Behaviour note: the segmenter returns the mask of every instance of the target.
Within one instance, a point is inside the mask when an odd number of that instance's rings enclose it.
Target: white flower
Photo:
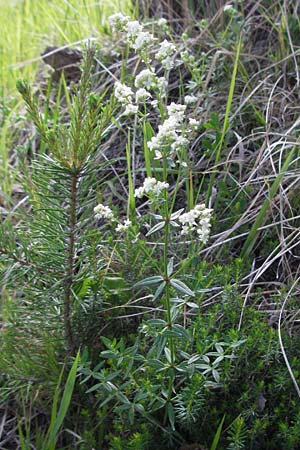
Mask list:
[[[188,234],[193,231],[197,230],[196,231],[198,238],[202,243],[206,243],[208,239],[210,232],[211,225],[210,220],[211,222],[212,209],[206,208],[204,204],[198,204],[193,209],[188,212],[181,215],[178,219],[182,226],[181,234],[184,235]]]
[[[145,53],[150,53],[145,51],[150,49],[149,48],[154,42],[154,38],[152,34],[148,32],[143,31],[143,26],[137,21],[131,21],[128,16],[119,13],[113,15],[109,18],[109,22],[112,26],[113,30],[123,32],[125,33],[125,42],[129,44],[135,51],[140,52],[144,51]],[[149,62],[149,54],[147,56],[147,62]]]
[[[172,117],[168,118],[162,125],[159,125],[159,129],[156,137],[154,135],[148,143],[148,148],[151,150],[160,150],[162,146],[170,144],[175,140],[179,137],[178,136],[176,132],[176,129],[178,125],[177,121]]]
[[[168,115],[171,116],[176,117],[178,121],[181,121],[183,119],[186,108],[186,105],[177,104],[173,102],[171,104],[167,106]]]
[[[133,49],[138,52],[142,52],[149,53],[149,48],[154,42],[154,37],[151,33],[143,31],[143,26],[137,21],[129,21],[125,27],[126,35],[126,40]],[[149,63],[149,54],[148,53],[146,58]]]
[[[225,5],[223,9],[224,13],[230,15],[230,16],[234,16],[234,15],[238,14],[238,12],[234,7],[233,5],[229,4],[227,5]]]
[[[193,118],[189,118],[189,126],[193,129],[197,129],[199,127],[200,123],[200,122]]]
[[[124,224],[119,223],[116,228],[116,231],[121,233],[127,231],[128,229],[131,225],[131,221],[128,219],[127,219],[122,223]]]
[[[175,152],[179,150],[184,147],[186,147],[189,143],[188,139],[183,136],[178,136],[176,140],[171,144],[171,149]]]
[[[136,102],[138,103],[142,103],[146,101],[151,95],[147,90],[143,88],[139,88],[136,92]]]
[[[157,80],[157,87],[160,91],[160,95],[161,97],[165,97],[167,92],[168,83],[165,77],[159,77]]]
[[[135,84],[134,82],[136,88],[142,88],[148,90],[155,89],[157,88],[160,92],[160,96],[163,97],[166,95],[167,88],[168,84],[166,79],[164,78],[166,77],[157,77],[153,68],[150,69],[145,69],[140,72],[136,77],[135,80]]]
[[[165,18],[161,18],[157,21],[157,25],[160,27],[165,27],[163,26],[167,25],[167,20]]]
[[[161,60],[165,58],[166,57],[171,56],[175,51],[176,53],[176,47],[173,43],[166,40],[164,40],[164,41],[160,43],[160,46],[159,50],[156,55],[156,59]]]
[[[144,32],[142,31],[138,33],[132,43],[132,48],[137,51],[140,51],[145,50],[154,42],[154,38],[153,35],[148,32]]]
[[[141,88],[150,89],[156,86],[157,80],[157,78],[154,72],[155,71],[151,71],[148,69],[144,69],[136,76],[135,81],[135,87],[137,88]]]
[[[169,151],[169,157],[176,151],[187,145],[188,141],[185,137],[181,135],[181,128],[180,126],[183,120],[186,107],[186,105],[175,104],[173,101],[167,108],[169,116],[162,125],[159,125],[157,135],[152,137],[152,138],[148,143],[148,149],[155,151],[155,159],[162,159],[163,155],[162,149]]]
[[[95,217],[98,219],[114,219],[113,213],[111,209],[107,206],[102,205],[104,204],[98,204],[94,209]]]
[[[133,115],[138,113],[138,106],[136,105],[134,105],[130,103],[128,105],[127,103],[125,110],[123,114],[124,116],[129,115]]]
[[[156,99],[150,102],[150,103],[153,108],[157,108],[158,106],[158,100]]]
[[[180,164],[182,168],[187,168],[188,166],[188,164],[184,161],[177,160],[176,163]]]
[[[174,59],[173,57],[168,57],[161,61],[162,67],[163,67],[167,70],[169,71],[173,68],[175,64]]]
[[[182,226],[181,235],[185,235],[189,234],[189,227],[186,225],[184,225]]]
[[[129,104],[132,103],[132,96],[134,95],[132,89],[128,86],[124,84],[117,81],[115,84],[114,94],[118,101],[123,105]]]
[[[109,23],[113,29],[113,30],[118,31],[124,31],[125,27],[128,23],[130,19],[128,16],[125,16],[121,13],[117,13],[113,15],[111,15],[108,19]]]
[[[160,196],[163,190],[169,188],[169,184],[165,182],[161,182],[157,180],[154,178],[149,177],[144,180],[143,186],[139,188],[135,189],[135,197],[140,198],[141,198],[145,195],[153,195],[156,197]]]
[[[163,154],[162,156],[161,150],[160,152],[157,148],[155,151],[155,155],[154,159],[159,160],[163,159]]]
[[[208,240],[210,232],[210,226],[207,228],[198,228],[197,231],[198,238],[202,243],[206,244]]]
[[[186,105],[188,105],[195,104],[197,101],[198,99],[199,98],[193,95],[187,95],[184,97],[184,101]]]
[[[164,41],[160,43],[160,47],[158,51],[155,55],[155,59],[156,59],[161,62],[162,66],[168,70],[172,69],[174,65],[174,59],[176,50],[176,46],[172,43],[166,40],[164,40]]]
[[[134,197],[138,198],[142,198],[144,194],[144,188],[142,187],[137,188],[135,190]]]
[[[135,38],[138,33],[142,32],[143,28],[143,26],[137,21],[128,21],[124,28],[124,30],[127,34],[127,38],[130,39]]]

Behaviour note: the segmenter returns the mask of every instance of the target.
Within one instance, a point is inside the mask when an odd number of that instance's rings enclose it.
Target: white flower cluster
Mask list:
[[[238,14],[238,12],[234,7],[232,4],[228,4],[226,5],[225,5],[223,9],[224,13],[226,13],[233,16],[234,15]]]
[[[158,51],[155,55],[155,59],[161,62],[162,66],[163,67],[167,70],[171,70],[174,66],[174,60],[176,51],[176,47],[173,43],[166,40],[164,40],[164,41],[160,43],[160,47]]]
[[[109,207],[102,204],[98,204],[94,209],[95,217],[97,219],[106,219],[111,221],[112,222],[116,222],[116,219],[112,211]],[[116,225],[115,231],[119,233],[123,233],[128,230],[132,223],[129,219],[127,219],[122,222],[124,223],[118,223],[117,227]]]
[[[139,51],[147,50],[153,43],[154,40],[153,35],[148,32],[141,31],[136,35],[137,36],[131,35],[132,42],[132,46],[134,50]]]
[[[189,125],[192,130],[196,130],[199,127],[200,123],[199,121],[193,118],[189,118]]]
[[[134,196],[137,198],[141,198],[145,195],[159,197],[164,189],[168,189],[169,188],[169,184],[168,183],[159,181],[154,178],[148,177],[144,180],[144,181],[143,185],[135,190],[135,192]]]
[[[125,110],[123,114],[124,115],[128,115],[137,114],[138,110],[138,106],[133,104],[133,99],[134,93],[130,87],[123,83],[121,83],[117,81],[115,84],[114,94],[117,99],[122,105],[122,106],[126,106]]]
[[[129,17],[125,16],[120,13],[118,13],[109,17],[109,22],[113,30],[116,31],[122,32],[126,35],[125,40],[135,51],[140,52],[145,52],[147,53],[154,42],[154,38],[152,34],[148,32],[143,31],[143,26],[137,21],[131,21]],[[149,61],[149,59],[146,60]]]
[[[139,103],[143,103],[150,97],[152,97],[150,93],[144,88],[139,88],[136,92],[136,102]]]
[[[209,238],[211,223],[210,223],[213,210],[205,207],[205,204],[198,204],[193,209],[186,213],[180,215],[178,219],[182,226],[181,234],[186,235],[193,231],[196,231],[198,238],[201,242],[205,244]]]
[[[151,93],[147,90],[152,89],[158,89],[161,97],[165,96],[167,88],[167,80],[163,77],[157,77],[153,69],[144,69],[136,76],[135,81],[135,86],[137,90],[135,94],[131,88],[125,84],[118,81],[115,84],[114,94],[117,99],[122,105],[126,107],[123,115],[130,115],[138,113],[138,104],[143,103],[147,100],[152,97]],[[133,99],[134,95],[136,104],[133,103]],[[153,106],[155,106],[156,102],[152,102]]]
[[[154,71],[148,69],[144,69],[136,76],[135,81],[135,87],[138,88],[151,89],[156,87],[157,82],[157,78]]]
[[[123,31],[125,26],[127,25],[130,20],[131,19],[127,16],[125,16],[121,13],[117,13],[112,15],[111,15],[108,20],[109,20],[109,23],[113,30],[114,31]]]
[[[181,125],[183,121],[186,105],[171,103],[167,108],[168,113],[169,117],[165,120],[163,124],[158,126],[158,131],[157,135],[152,137],[152,138],[148,143],[148,148],[153,151],[155,151],[155,159],[162,159],[164,155],[162,154],[167,152],[169,157],[177,150],[183,146],[188,144],[188,140],[181,134]]]
[[[153,68],[150,69],[145,69],[143,70],[136,76],[135,81],[135,87],[149,90],[152,89],[159,89],[161,97],[165,96],[167,87],[167,80],[163,77],[157,77]]]
[[[123,115],[133,115],[138,113],[138,106],[133,104],[128,104],[125,109]]]
[[[147,63],[151,62],[150,51],[155,41],[155,39],[153,35],[147,31],[144,31],[143,25],[139,22],[135,20],[131,21],[129,17],[119,13],[109,16],[109,22],[113,30],[124,33],[125,37],[125,42],[129,44],[131,48],[138,52],[141,58]],[[176,46],[171,42],[164,40],[160,45],[155,55],[155,59],[161,62],[162,66],[168,70],[173,69],[176,50]],[[157,23],[159,27],[166,27],[167,22],[165,18],[160,18]]]
[[[123,115],[133,115],[138,113],[138,103],[144,103],[151,95],[146,89],[142,88],[138,89],[135,94],[135,100],[137,104],[133,104],[133,99],[134,93],[130,87],[120,82],[116,82],[114,92],[115,96],[122,106],[125,106],[125,111],[124,109]]]
[[[114,218],[113,212],[112,211],[109,207],[102,204],[98,204],[94,209],[95,217],[98,219],[108,219],[113,220]]]
[[[117,99],[122,105],[127,105],[132,103],[132,98],[134,94],[131,88],[128,86],[124,84],[117,81],[115,84],[114,92]]]
[[[171,104],[167,106],[167,109],[169,117],[176,117],[176,119],[180,122],[183,120],[185,111],[186,111],[186,105],[177,104],[173,102]]]
[[[118,224],[116,228],[116,230],[119,234],[120,233],[126,232],[131,225],[132,223],[129,219],[125,219],[127,220],[124,220],[123,224],[121,223]]]
[[[165,18],[161,18],[157,21],[157,25],[160,27],[165,27],[167,24],[167,20]]]
[[[193,95],[187,95],[184,97],[184,101],[186,105],[191,105],[196,103],[198,99],[199,98]]]

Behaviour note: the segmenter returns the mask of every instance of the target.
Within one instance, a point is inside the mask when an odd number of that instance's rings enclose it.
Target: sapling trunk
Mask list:
[[[69,353],[73,354],[75,350],[75,346],[72,328],[71,310],[73,293],[72,295],[72,287],[74,275],[75,253],[75,246],[76,220],[77,197],[78,189],[78,181],[79,173],[77,169],[72,174],[71,181],[70,204],[69,229],[69,239],[67,251],[67,258],[66,277],[64,289],[64,313],[63,317],[64,321],[64,330],[66,346]]]

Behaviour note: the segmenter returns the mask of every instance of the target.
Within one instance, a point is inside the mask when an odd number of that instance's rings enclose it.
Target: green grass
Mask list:
[[[0,0],[1,13],[0,18],[0,96],[6,97],[15,93],[16,81],[20,78],[34,79],[40,60],[40,54],[48,45],[63,45],[78,46],[82,40],[93,38],[101,40],[108,15],[115,11],[128,10],[129,4],[128,0],[121,0],[114,2],[106,0],[102,1],[86,0],[43,0],[39,1],[33,0]]]
[[[90,38],[95,39],[101,44],[107,30],[107,17],[114,12],[118,11],[129,12],[130,2],[126,0],[120,0],[113,2],[106,0],[102,1],[92,0],[40,0],[0,0],[0,104],[0,196],[5,196],[5,203],[9,203],[16,177],[15,169],[10,162],[16,131],[16,118],[20,113],[21,102],[16,91],[16,83],[18,79],[25,79],[34,82],[42,77],[46,67],[42,61],[40,55],[47,46],[64,46],[77,47]]]

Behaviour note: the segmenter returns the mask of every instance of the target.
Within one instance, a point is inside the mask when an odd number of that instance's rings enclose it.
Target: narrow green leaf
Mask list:
[[[169,348],[167,347],[165,347],[164,350],[164,352],[168,362],[171,364],[172,360],[171,356],[171,352]]]
[[[199,308],[199,305],[195,304],[197,303],[192,302],[188,302],[185,304],[191,308]]]
[[[57,414],[57,408],[60,390],[61,383],[63,374],[65,368],[63,367],[60,373],[60,374],[57,385],[56,386],[54,394],[52,407],[51,412],[51,418],[49,428],[49,430],[53,428],[56,420]]]
[[[174,220],[178,219],[178,218],[184,210],[184,208],[181,209],[171,214],[170,220]]]
[[[164,282],[160,284],[155,293],[152,300],[155,301],[158,297],[159,299],[159,297],[164,290],[166,285],[166,284],[165,280]]]
[[[191,364],[199,360],[201,357],[199,354],[194,354],[196,355],[191,356],[188,361],[188,364]]]
[[[166,408],[168,417],[172,430],[175,431],[175,416],[174,409],[172,403],[168,402]]]
[[[236,80],[238,65],[242,44],[242,37],[240,36],[237,44],[237,48],[235,58],[231,79],[226,108],[222,131],[220,139],[218,143],[217,142],[216,154],[214,163],[214,167],[217,167],[221,154],[222,149],[226,134],[228,130],[229,122],[229,118],[234,92]],[[206,199],[206,203],[209,204],[216,175],[216,171],[213,171],[209,181],[209,185],[207,191]]]
[[[216,433],[214,437],[213,442],[210,448],[210,450],[216,450],[219,442],[223,426],[225,418],[225,415],[224,415],[219,425]]]
[[[186,339],[188,341],[192,340],[188,332],[183,326],[179,324],[175,324],[174,326],[173,324],[173,330],[179,338],[180,337]]]
[[[163,281],[163,277],[161,276],[153,276],[144,279],[138,282],[133,286],[135,287],[146,286],[159,283],[159,282]]]
[[[167,276],[170,277],[172,275],[174,266],[174,257],[172,257],[168,263],[167,268]]]
[[[152,326],[159,326],[161,328],[165,326],[166,326],[166,321],[162,319],[149,319],[147,323]]]
[[[212,374],[216,382],[219,383],[220,381],[220,376],[219,372],[215,369],[213,369],[212,372]]]
[[[97,384],[91,387],[91,388],[84,392],[89,393],[96,391],[98,388],[101,388],[103,384],[101,383],[97,383]]]
[[[215,346],[216,349],[218,353],[223,354],[224,352],[224,350],[221,344],[220,343],[216,343]]]
[[[160,361],[161,360],[156,359],[152,359],[151,361],[151,358],[148,362],[148,365],[153,368],[156,369],[161,369],[166,367],[165,364]]]
[[[192,296],[196,295],[194,293],[186,284],[179,280],[174,278],[172,279],[171,279],[170,283],[177,291],[182,293],[186,295]]]
[[[165,227],[165,222],[161,222],[155,225],[148,231],[146,235],[147,237],[160,230]]]
[[[63,422],[69,407],[71,400],[75,383],[78,365],[80,357],[80,352],[78,351],[77,355],[74,361],[68,376],[61,401],[59,410],[52,428],[49,428],[48,433],[48,438],[46,444],[42,449],[49,450],[55,447],[55,442],[60,428]]]

